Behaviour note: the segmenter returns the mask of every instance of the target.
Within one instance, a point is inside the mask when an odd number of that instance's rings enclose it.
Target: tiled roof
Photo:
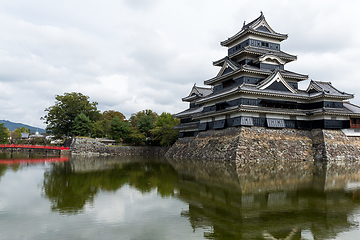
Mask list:
[[[193,114],[198,113],[203,111],[203,107],[201,106],[202,107],[194,108],[190,108],[179,113],[173,115],[173,116],[178,118],[187,116],[191,116]]]
[[[318,108],[316,109],[308,110],[308,115],[328,114],[344,115],[348,115],[352,113],[348,110],[343,108]]]
[[[196,87],[198,91],[202,96],[206,96],[212,93],[212,89],[210,88],[200,87]]]
[[[232,72],[225,75],[215,77],[204,81],[204,84],[209,85],[211,85],[229,76],[235,75],[236,74],[240,72],[249,72],[257,74],[269,75],[273,74],[274,70],[265,69],[261,69],[257,67],[245,64],[245,65],[240,66],[240,68],[235,71]],[[290,78],[302,81],[308,79],[308,76],[303,74],[296,73],[286,70],[280,70],[281,74],[286,78]]]
[[[178,125],[173,127],[174,130],[192,129],[196,128],[196,130],[199,126],[199,122],[191,122],[187,123],[182,123]]]
[[[213,65],[216,66],[222,66],[222,65],[226,58],[231,59],[238,55],[245,53],[249,53],[254,54],[260,56],[268,54],[274,55],[288,62],[293,61],[297,59],[297,56],[286,53],[282,51],[271,50],[263,48],[256,47],[250,46],[246,46],[239,51],[234,53],[219,60],[213,62]]]
[[[257,85],[249,84],[243,84],[239,90],[241,91],[245,91],[252,92],[257,94],[272,95],[276,95],[285,97],[296,98],[308,98],[309,96],[309,94],[304,91],[299,91],[299,89],[296,93],[281,91],[277,90],[267,89],[262,90],[258,88],[257,89]]]
[[[354,114],[359,114],[360,116],[360,107],[349,102],[345,102],[343,103],[344,107],[345,108],[349,111]]]
[[[200,99],[195,102],[200,103],[201,103],[206,101],[220,98],[230,94],[232,94],[238,91],[239,87],[240,86],[234,86],[236,87],[228,88],[224,89],[215,93],[213,93],[207,96],[206,98]]]
[[[352,94],[350,94],[340,91],[334,87],[332,85],[330,82],[314,81],[312,79],[307,90],[308,93],[311,88],[315,89],[318,93],[321,93],[328,96],[335,96],[348,98],[352,98],[355,96]],[[316,94],[316,92],[312,93],[310,93],[310,97],[312,94]]]
[[[248,65],[243,65],[242,67],[246,70],[257,72],[265,73],[271,75],[269,74],[273,74],[274,71],[280,71],[283,76],[286,77],[293,78],[297,79],[304,80],[308,79],[308,76],[303,74],[301,74],[286,70],[280,70],[276,69],[272,70],[266,69],[261,69],[254,66]]]
[[[182,98],[183,101],[193,101],[197,99],[202,98],[212,93],[212,88],[210,87],[199,87],[195,85],[194,85],[190,93],[187,97]]]
[[[271,28],[266,21],[264,16],[262,12],[261,11],[261,15],[257,18],[251,22],[247,24],[244,24],[241,30],[237,33],[231,37],[230,37],[226,40],[221,42],[222,47],[223,46],[227,46],[237,39],[244,35],[245,33],[250,32],[256,34],[263,35],[271,37],[278,39],[283,40],[287,38],[287,34],[281,34],[276,32],[272,29]],[[261,23],[264,23],[269,31],[266,31],[262,28],[260,26]]]
[[[232,58],[238,55],[245,53],[249,53],[259,55],[259,56],[267,54],[271,54],[277,56],[282,59],[287,60],[287,62],[296,60],[297,58],[297,56],[286,53],[282,51],[271,50],[263,48],[250,46],[247,46],[236,52],[230,55],[229,57]],[[218,64],[222,62],[226,57],[217,61],[213,62],[213,65],[218,66]]]
[[[325,91],[310,93],[306,91],[298,89],[296,93],[289,92],[277,90],[267,89],[258,89],[257,85],[251,84],[247,84],[243,83],[242,85],[229,88],[211,94],[206,97],[199,100],[196,102],[201,104],[209,101],[223,98],[224,96],[228,96],[238,92],[244,92],[252,94],[261,95],[265,95],[283,97],[295,99],[297,98],[310,100],[311,99],[315,99],[321,97],[337,98],[342,100],[347,99],[353,98],[353,95],[345,93],[339,91],[331,85],[323,83],[319,84],[319,86],[324,86],[322,87],[330,90]]]
[[[234,68],[237,69],[241,66],[236,62],[227,57],[225,57],[225,61]]]

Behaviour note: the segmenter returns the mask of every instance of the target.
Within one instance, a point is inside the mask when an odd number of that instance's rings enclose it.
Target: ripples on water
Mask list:
[[[56,159],[52,158],[21,156],[14,160],[8,160],[9,155],[3,154],[0,160],[0,239],[204,239],[348,239],[359,239],[360,201],[360,165],[355,162],[329,162],[325,163],[303,162],[283,162],[241,163],[140,158],[118,158],[112,157]]]

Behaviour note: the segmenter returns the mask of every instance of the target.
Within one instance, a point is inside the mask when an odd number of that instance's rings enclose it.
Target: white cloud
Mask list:
[[[282,43],[282,50],[299,56],[297,61],[288,65],[287,69],[306,74],[315,80],[331,81],[333,85],[341,90],[357,94],[354,103],[360,104],[359,76],[358,41],[360,34],[356,27],[360,17],[357,13],[360,3],[354,0],[346,0],[341,3],[333,0],[313,1],[308,0],[296,1],[275,0],[243,1],[227,0],[221,1],[174,1],[154,0],[124,1],[105,0],[101,2],[93,0],[86,1],[49,1],[41,0],[23,1],[14,0],[0,2],[0,30],[2,34],[0,41],[0,86],[7,91],[0,96],[1,109],[0,118],[41,127],[45,127],[40,119],[44,114],[44,109],[54,104],[54,96],[66,92],[78,91],[88,95],[91,101],[98,101],[100,110],[117,110],[122,112],[128,117],[133,113],[145,109],[152,109],[159,113],[164,111],[175,113],[186,108],[187,104],[181,102],[181,98],[188,94],[193,84],[202,85],[204,81],[214,76],[219,69],[213,66],[211,62],[226,56],[226,48],[220,46],[219,42],[236,33],[242,26],[244,19],[248,22],[256,18],[263,11],[267,20],[276,31],[289,34],[289,38]]]

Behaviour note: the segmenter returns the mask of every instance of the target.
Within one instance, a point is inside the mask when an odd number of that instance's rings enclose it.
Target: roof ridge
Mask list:
[[[283,69],[285,70],[281,70],[280,68],[280,71],[282,71],[286,73],[287,71],[287,73],[291,73],[300,75],[308,77],[308,75],[302,74],[295,72],[287,70]]]
[[[341,91],[334,87],[331,82],[318,81],[312,80],[313,82],[314,83],[319,87],[324,90],[322,91],[325,92],[329,92],[329,91],[324,89],[323,87],[319,86],[319,84],[325,84],[329,86],[333,89],[339,93],[346,95],[350,95],[350,96],[354,97],[354,94],[347,93],[343,91]]]
[[[207,89],[211,90],[211,87],[201,86],[203,87],[195,86],[198,88]]]
[[[255,19],[249,23],[247,24],[244,23],[246,22],[245,20],[242,28],[242,30],[245,29],[249,28],[250,26],[256,22],[261,19],[261,20],[265,18],[262,11],[261,12],[260,16]]]

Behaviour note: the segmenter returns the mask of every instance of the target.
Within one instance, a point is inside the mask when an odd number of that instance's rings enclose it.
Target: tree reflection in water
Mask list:
[[[156,189],[159,194],[163,197],[174,195],[174,182],[178,181],[177,174],[170,164],[161,162],[147,161],[133,162],[129,163],[120,161],[105,161],[106,170],[102,167],[97,170],[92,168],[93,171],[86,171],[77,168],[79,164],[74,163],[74,159],[69,162],[54,164],[50,171],[45,172],[43,184],[43,195],[52,202],[52,210],[57,211],[63,214],[76,214],[82,212],[87,203],[92,204],[96,195],[100,190],[105,191],[116,191],[126,184],[138,190],[142,193],[146,193]],[[90,158],[90,164],[95,162]],[[85,167],[87,163],[82,162]],[[101,165],[104,166],[104,161]]]
[[[179,160],[160,161],[139,159],[87,160],[72,160],[68,163],[55,164],[52,169],[45,173],[43,188],[43,195],[52,202],[52,209],[63,214],[76,214],[83,211],[85,204],[93,202],[96,195],[101,191],[116,191],[126,184],[143,193],[147,193],[156,189],[159,195],[166,197],[173,196],[187,203],[189,208],[178,214],[188,219],[194,231],[201,229],[204,233],[204,238],[220,240],[235,239],[303,239],[305,233],[309,233],[314,239],[324,239],[335,238],[339,234],[358,227],[356,222],[351,220],[352,214],[359,209],[360,164],[315,163],[311,162],[277,162],[249,163],[245,164],[225,162]]]
[[[8,165],[0,164],[0,181],[1,179],[1,178],[5,173],[8,167]]]

